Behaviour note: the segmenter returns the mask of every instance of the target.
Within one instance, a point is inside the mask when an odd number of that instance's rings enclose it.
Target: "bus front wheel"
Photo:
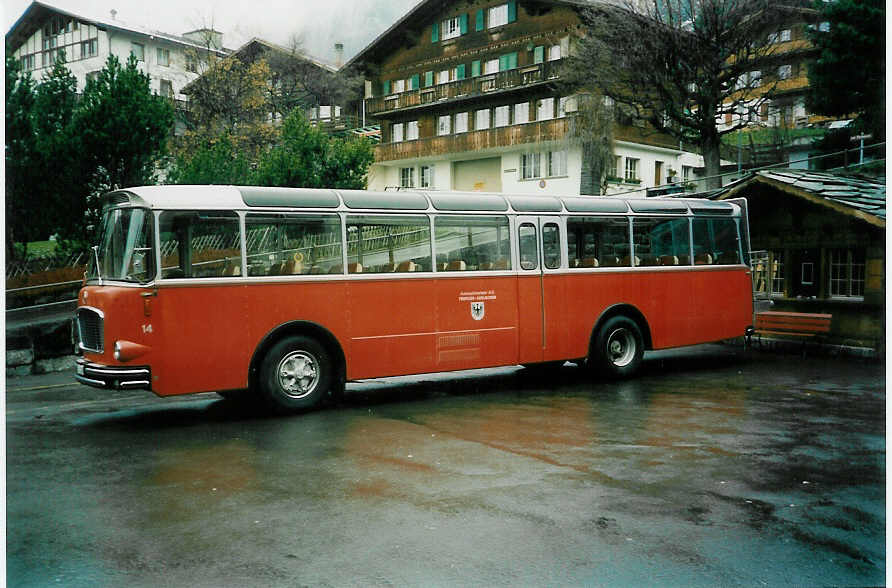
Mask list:
[[[306,336],[295,335],[284,338],[271,347],[263,360],[260,371],[260,388],[267,403],[277,412],[290,413],[311,408],[318,405],[326,395],[333,382],[333,364],[329,353],[324,346],[314,339]]]
[[[626,316],[614,316],[606,321],[598,332],[592,352],[592,358],[597,368],[611,377],[621,378],[630,376],[636,372],[640,366],[643,356],[644,346],[641,331],[636,322]]]

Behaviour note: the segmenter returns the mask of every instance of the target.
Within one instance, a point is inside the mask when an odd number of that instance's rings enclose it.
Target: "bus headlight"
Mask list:
[[[118,341],[114,342],[113,353],[115,360],[123,362],[129,361],[143,355],[151,349],[146,346],[127,341]]]

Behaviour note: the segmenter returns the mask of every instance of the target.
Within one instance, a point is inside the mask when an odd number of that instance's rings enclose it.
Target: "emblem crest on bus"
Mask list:
[[[480,320],[484,317],[485,313],[485,309],[484,302],[470,302],[471,311],[471,315],[474,320]]]

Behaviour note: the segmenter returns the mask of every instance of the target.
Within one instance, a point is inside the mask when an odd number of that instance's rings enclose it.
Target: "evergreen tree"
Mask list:
[[[262,156],[252,180],[254,184],[268,186],[357,189],[365,189],[367,168],[374,160],[373,147],[366,138],[346,139],[332,138],[320,128],[310,125],[300,110],[294,110],[286,119],[282,127],[280,142]]]
[[[132,53],[123,68],[116,56],[111,55],[97,77],[88,81],[73,122],[81,136],[82,156],[90,163],[93,170],[92,188],[94,192],[154,183],[156,162],[166,153],[166,145],[173,126],[173,107],[166,98],[150,93],[149,76],[138,69],[136,57]]]
[[[225,134],[215,140],[210,140],[199,146],[189,155],[182,153],[175,156],[166,178],[166,183],[175,184],[206,184],[229,185],[244,185],[249,183],[250,165],[245,155],[235,147],[229,135]]]
[[[63,240],[81,240],[84,236],[84,215],[89,177],[89,169],[82,160],[78,134],[72,124],[77,103],[77,81],[66,65],[64,50],[59,50],[52,69],[46,73],[35,91],[35,102],[32,116],[36,147],[35,165],[37,169],[45,171],[33,187],[31,207],[33,207],[32,221],[44,231],[44,239],[51,234],[56,234]]]
[[[32,240],[34,227],[31,221],[30,199],[40,175],[35,165],[36,147],[32,119],[32,113],[35,101],[34,84],[29,72],[22,72],[18,60],[8,54],[6,58],[5,97],[5,201],[6,223],[6,255],[9,260],[19,257],[15,244]]]
[[[834,2],[817,2],[823,24],[814,29],[810,36],[820,54],[808,70],[809,84],[808,106],[814,113],[835,117],[856,116],[856,132],[868,132],[874,134],[873,141],[880,141],[885,135],[885,9],[883,0],[838,0]]]

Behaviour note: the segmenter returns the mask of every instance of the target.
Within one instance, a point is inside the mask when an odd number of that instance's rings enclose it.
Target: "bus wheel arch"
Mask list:
[[[590,337],[588,363],[600,371],[611,377],[619,378],[631,376],[639,369],[644,350],[653,348],[649,324],[641,311],[630,304],[616,304],[605,310],[596,322]]]
[[[338,401],[343,393],[346,376],[346,358],[338,339],[327,329],[316,323],[305,321],[292,321],[278,326],[265,335],[255,350],[251,360],[248,378],[249,387],[256,391],[260,389],[261,383],[261,371],[264,361],[272,350],[283,340],[295,337],[303,337],[316,341],[326,352],[332,363],[333,372],[327,393],[328,400]]]

